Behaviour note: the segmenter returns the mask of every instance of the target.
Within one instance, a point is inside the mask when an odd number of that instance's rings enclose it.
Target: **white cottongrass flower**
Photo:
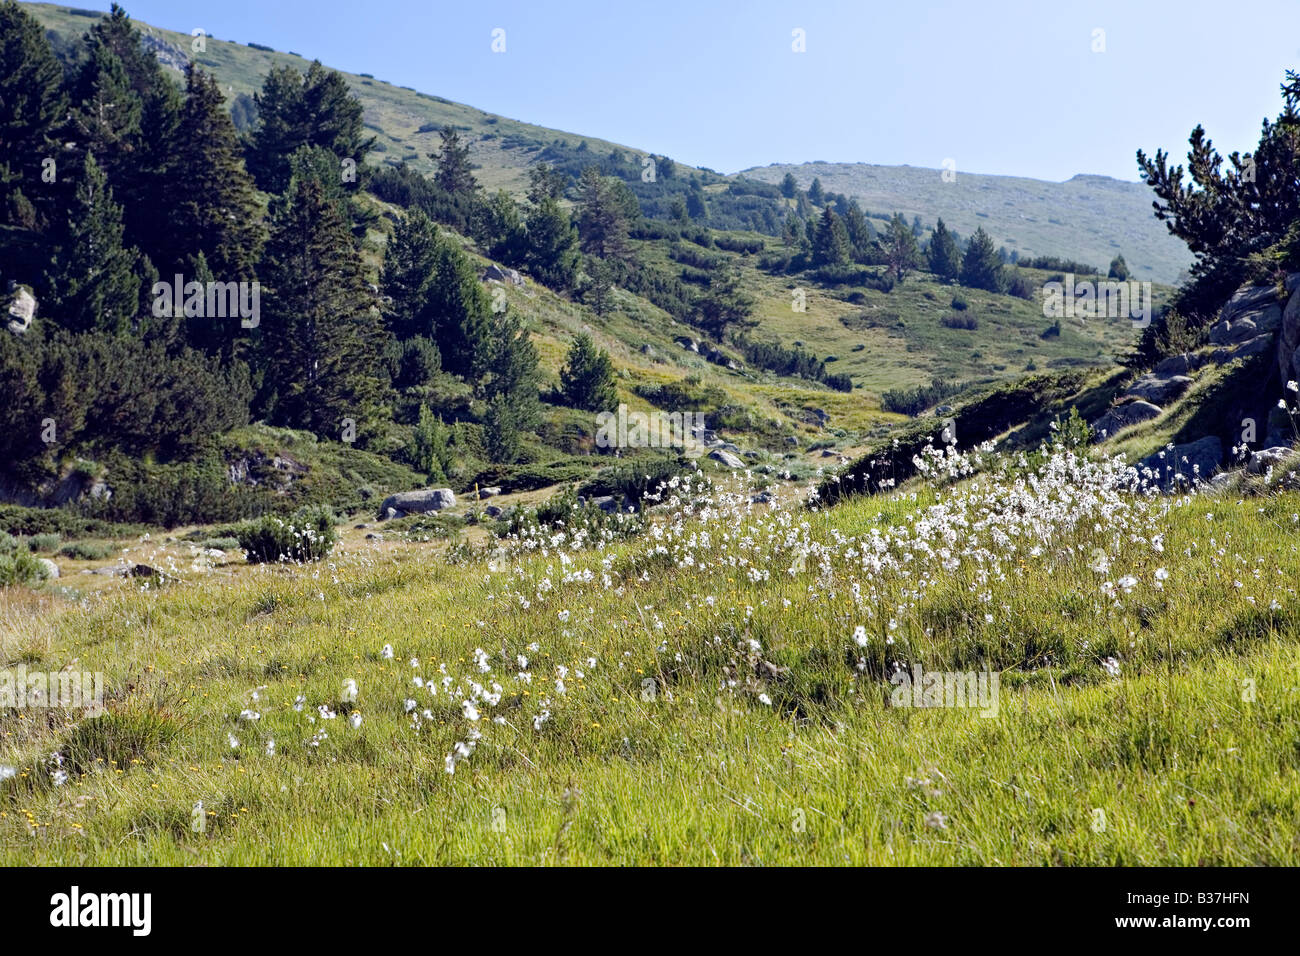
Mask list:
[[[385,644],[380,652],[381,659],[392,659],[394,656],[394,652],[391,644]]]
[[[1169,575],[1168,571],[1163,566],[1154,572],[1155,582],[1155,586],[1158,590],[1163,588],[1163,582],[1168,579]]]
[[[407,698],[404,702],[404,709],[406,713],[411,713],[417,708],[417,701]]]
[[[0,766],[0,782],[16,776],[17,772],[17,769],[11,766]]]
[[[261,719],[261,714],[250,709],[246,709],[240,712],[240,719],[250,722],[255,722]]]
[[[354,712],[349,715],[348,721],[352,729],[359,729],[362,723],[362,715],[358,712]]]
[[[471,700],[467,699],[462,702],[462,710],[465,718],[472,722],[478,721],[480,716],[479,712]]]
[[[772,702],[771,698],[765,693],[760,693],[758,696],[758,701],[762,704],[766,706],[771,706]]]
[[[868,640],[867,633],[864,626],[858,624],[853,633],[853,639],[858,646],[863,647],[867,646]]]
[[[1115,657],[1111,656],[1106,658],[1101,661],[1101,665],[1111,677],[1119,677],[1121,672],[1120,662]]]
[[[326,705],[323,704],[318,706],[318,712],[322,720],[329,720],[337,718],[337,714]]]
[[[274,738],[268,740],[265,749],[266,756],[275,756],[276,752],[276,744]]]
[[[293,710],[300,713],[304,708],[306,701],[305,695],[299,695],[294,699]]]
[[[240,748],[240,740],[232,734],[228,734],[228,743],[231,750]]]

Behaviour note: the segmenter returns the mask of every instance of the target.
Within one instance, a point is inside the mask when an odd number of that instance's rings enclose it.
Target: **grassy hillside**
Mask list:
[[[1185,247],[1153,219],[1147,187],[1096,176],[1078,176],[1065,183],[960,173],[955,184],[941,183],[937,170],[855,164],[808,163],[803,165],[758,167],[730,177],[683,166],[715,194],[724,194],[741,177],[777,184],[788,169],[805,189],[817,175],[827,189],[858,198],[867,211],[920,214],[928,227],[938,215],[967,237],[981,224],[1001,244],[1024,255],[1057,255],[1105,268],[1116,253],[1124,253],[1135,278],[1170,283],[1191,261]],[[446,123],[455,126],[469,145],[479,182],[489,190],[504,188],[520,194],[527,184],[526,167],[542,158],[562,166],[602,160],[617,152],[638,166],[647,153],[594,137],[537,126],[446,100],[429,91],[393,86],[381,77],[343,73],[364,106],[366,129],[378,138],[371,162],[408,164],[426,173],[433,169],[427,154],[437,149],[437,130]],[[189,57],[216,75],[231,100],[257,92],[267,71],[279,65],[305,69],[312,55],[269,50],[207,37],[205,53],[192,53],[189,34],[137,21],[137,26],[156,41],[165,63],[176,66]],[[98,14],[50,4],[23,4],[65,44],[74,43]],[[780,220],[768,220],[767,231],[775,232]]]
[[[778,184],[787,173],[792,173],[802,189],[819,177],[825,189],[856,198],[866,211],[888,213],[901,211],[909,218],[918,214],[928,226],[941,216],[947,225],[967,237],[981,225],[999,244],[1024,256],[1047,255],[1073,259],[1104,270],[1116,254],[1123,254],[1134,278],[1171,284],[1191,263],[1191,253],[1152,215],[1150,189],[1142,184],[1093,175],[1077,175],[1062,184],[1020,177],[977,174],[958,171],[954,182],[944,182],[938,169],[856,163],[817,163],[790,165],[776,164],[744,170],[740,175]]]
[[[1300,660],[1300,606],[1288,585],[1300,569],[1287,538],[1300,498],[1159,500],[1123,491],[1111,466],[1060,456],[1042,465],[1035,480],[933,482],[812,514],[750,505],[726,489],[679,488],[647,537],[582,543],[562,533],[465,550],[349,538],[326,567],[249,567],[161,541],[129,542],[123,558],[172,568],[161,584],[113,580],[86,602],[13,589],[0,591],[0,657],[35,670],[76,666],[106,674],[107,714],[94,720],[18,712],[0,719],[0,849],[4,864],[756,864],[1293,865],[1299,857],[1300,765],[1294,732],[1300,713],[1293,677]],[[891,705],[890,672],[913,667],[999,674],[998,706],[921,708]]]

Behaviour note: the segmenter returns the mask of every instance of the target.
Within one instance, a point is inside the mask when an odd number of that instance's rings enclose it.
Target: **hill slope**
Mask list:
[[[944,182],[940,170],[906,166],[816,162],[751,168],[737,174],[778,184],[789,171],[803,189],[818,177],[826,190],[856,198],[865,210],[919,215],[927,225],[939,217],[966,237],[981,225],[1000,244],[1023,255],[1048,255],[1076,259],[1104,269],[1116,254],[1123,254],[1135,278],[1170,283],[1192,262],[1189,251],[1152,215],[1150,190],[1142,184],[1093,175],[1078,175],[1061,184],[1021,177],[976,174],[957,171],[955,181]]]
[[[741,178],[776,184],[789,170],[804,188],[817,176],[827,189],[858,198],[868,211],[920,215],[928,227],[938,215],[965,236],[981,225],[1010,250],[1026,254],[1063,256],[1104,268],[1117,252],[1124,254],[1135,278],[1170,283],[1191,262],[1188,252],[1151,214],[1149,191],[1143,185],[1096,176],[1077,176],[1065,183],[958,172],[956,183],[942,183],[937,170],[860,164],[810,163],[759,167],[730,176],[683,166],[705,186],[724,191]],[[521,194],[527,183],[526,168],[541,159],[564,165],[601,161],[615,153],[638,165],[648,153],[600,139],[525,123],[366,75],[340,71],[364,106],[366,129],[378,138],[371,160],[380,163],[406,163],[426,174],[433,169],[427,154],[436,151],[440,126],[455,125],[469,146],[479,182],[490,191],[502,188]],[[270,68],[288,65],[305,70],[310,60],[293,53],[206,38],[206,51],[192,54],[190,35],[136,21],[136,25],[153,42],[163,64],[178,69],[190,57],[216,76],[232,101],[257,93]],[[98,13],[48,4],[23,4],[62,45],[75,44]],[[780,217],[754,215],[753,222],[709,221],[715,228],[760,227],[773,234],[784,217],[783,204],[773,204]],[[667,203],[660,209],[646,209],[648,215],[666,215]]]

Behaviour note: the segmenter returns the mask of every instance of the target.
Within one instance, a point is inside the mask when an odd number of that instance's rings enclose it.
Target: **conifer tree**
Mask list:
[[[12,0],[5,0],[0,6],[0,218],[17,225],[34,226],[37,211],[49,212],[54,205],[53,190],[42,182],[43,160],[56,155],[52,138],[64,114],[66,101],[62,91],[63,73],[38,22]]]
[[[123,248],[121,207],[115,203],[105,175],[92,154],[87,153],[76,188],[74,201],[61,234],[45,283],[49,314],[69,330],[78,332],[101,331],[120,333],[130,329],[140,304],[140,281],[134,270],[137,254],[135,248]]]
[[[546,196],[536,206],[529,217],[527,225],[528,252],[525,265],[533,277],[547,287],[558,290],[565,290],[573,287],[579,263],[578,234],[567,212],[554,196]]]
[[[583,333],[576,337],[568,353],[566,364],[560,371],[561,391],[567,404],[574,408],[590,411],[600,411],[613,409],[616,402],[616,392],[612,362],[608,353],[596,347],[590,335]]]
[[[491,333],[492,358],[491,373],[486,382],[485,445],[494,461],[510,463],[518,459],[522,446],[523,435],[535,428],[540,420],[538,354],[520,320],[513,312],[508,311],[497,318]]]
[[[432,277],[428,287],[426,311],[433,325],[428,331],[437,343],[445,370],[473,382],[478,382],[491,365],[492,353],[490,337],[493,320],[490,299],[478,277],[475,267],[455,240],[445,235],[440,237],[434,254]]]
[[[997,292],[1003,289],[1003,265],[990,236],[980,226],[971,239],[963,257],[960,281],[963,286]]]
[[[946,280],[953,280],[958,277],[961,267],[961,257],[952,234],[940,217],[937,222],[931,237],[928,249],[928,267],[930,272]]]
[[[422,210],[414,209],[397,222],[388,241],[379,285],[386,322],[391,333],[399,340],[405,340],[417,335],[432,335],[434,328],[428,312],[429,290],[433,275],[438,244],[437,228]]]
[[[359,435],[367,433],[384,411],[383,405],[390,398],[381,366],[383,329],[377,304],[364,279],[359,255],[344,220],[315,177],[293,179],[285,196],[274,207],[270,236],[260,270],[263,284],[262,325],[267,363],[263,398],[273,422],[308,429],[321,436],[338,437],[344,418],[356,421]]]
[[[163,275],[190,267],[201,251],[218,280],[225,282],[251,277],[262,233],[252,183],[244,166],[237,135],[217,83],[211,75],[191,64],[187,71],[187,90],[175,144],[174,161],[170,167],[165,190],[168,245],[164,262],[155,261]]]
[[[849,260],[849,243],[846,230],[838,217],[828,205],[820,217],[813,241],[813,263],[817,266],[833,266],[846,264]]]
[[[896,282],[901,284],[908,273],[919,264],[919,252],[914,232],[908,225],[901,214],[896,213],[890,223],[890,227],[883,244],[886,263]]]

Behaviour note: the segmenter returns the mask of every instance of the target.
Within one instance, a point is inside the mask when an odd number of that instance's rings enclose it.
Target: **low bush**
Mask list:
[[[301,511],[287,519],[275,516],[268,516],[246,522],[239,526],[236,534],[240,547],[244,549],[249,563],[294,562],[318,561],[325,557],[337,541],[334,516],[327,508],[319,507]]]

